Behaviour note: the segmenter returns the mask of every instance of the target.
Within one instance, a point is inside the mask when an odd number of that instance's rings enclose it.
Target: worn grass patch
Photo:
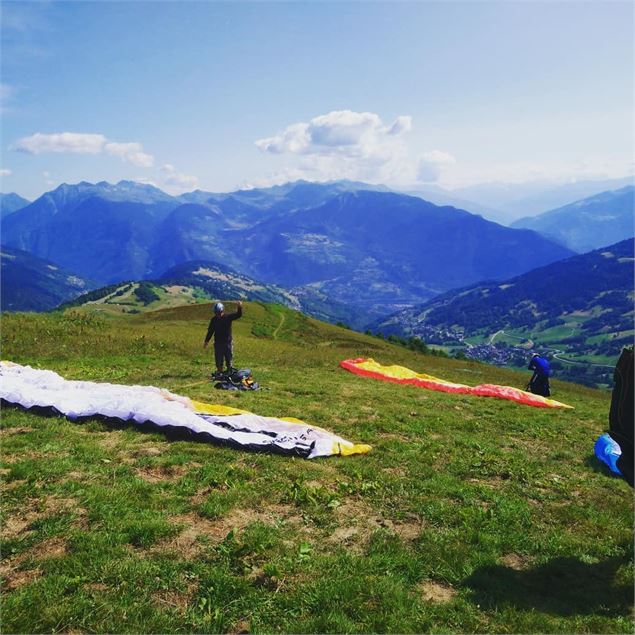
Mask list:
[[[65,314],[15,314],[2,316],[3,358],[59,372],[67,378],[161,386],[202,401],[224,403],[266,415],[298,417],[374,448],[367,456],[308,461],[265,454],[250,454],[208,444],[170,440],[162,435],[95,419],[77,423],[5,407],[0,426],[2,494],[2,619],[4,632],[567,632],[633,632],[633,499],[627,484],[612,477],[592,457],[593,441],[607,427],[608,394],[555,380],[555,398],[575,406],[573,412],[546,411],[497,400],[439,393],[357,377],[337,368],[344,357],[369,356],[456,381],[525,385],[525,375],[476,363],[424,356],[348,330],[320,323],[283,308],[251,303],[235,326],[236,364],[251,367],[265,391],[241,394],[214,391],[207,379],[214,363],[202,347],[210,306],[191,306],[129,316],[70,311]]]

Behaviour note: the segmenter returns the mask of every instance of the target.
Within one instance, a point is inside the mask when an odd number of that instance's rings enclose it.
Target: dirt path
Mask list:
[[[565,363],[572,364],[583,365],[587,365],[608,368],[614,368],[614,366],[584,361],[566,359],[566,358],[559,356],[565,353],[561,350],[553,350],[553,358]]]
[[[504,334],[504,330],[499,330],[491,336],[489,340],[488,344],[492,345],[496,337],[500,334]]]
[[[280,313],[280,322],[278,326],[276,328],[273,333],[273,339],[277,339],[279,333],[285,321],[286,317],[284,313]]]
[[[534,345],[533,340],[509,334],[507,334],[507,338],[508,337],[518,340],[522,342],[527,342],[528,347],[533,347]],[[499,330],[490,337],[488,344],[492,345],[496,337],[500,334],[506,335],[505,330]]]

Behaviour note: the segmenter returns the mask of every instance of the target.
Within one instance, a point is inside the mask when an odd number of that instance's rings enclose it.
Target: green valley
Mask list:
[[[559,377],[591,385],[611,386],[613,368],[623,346],[633,343],[633,285],[633,238],[597,250],[542,267],[503,282],[486,282],[445,293],[423,305],[406,309],[375,324],[372,329],[401,336],[417,336],[423,340],[486,362],[522,368],[526,366],[529,353],[534,349],[550,356]]]

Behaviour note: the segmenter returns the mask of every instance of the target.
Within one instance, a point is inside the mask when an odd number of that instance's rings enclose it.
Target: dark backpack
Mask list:
[[[614,371],[614,385],[609,416],[609,434],[619,445],[622,453],[617,462],[618,467],[629,484],[633,487],[634,439],[635,426],[634,405],[634,353],[632,347],[624,347]]]
[[[222,380],[215,384],[215,388],[226,390],[259,390],[259,384],[254,380],[250,369],[240,369],[223,376]]]

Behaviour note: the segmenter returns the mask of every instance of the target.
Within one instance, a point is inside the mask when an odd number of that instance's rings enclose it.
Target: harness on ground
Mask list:
[[[214,386],[216,389],[227,390],[257,390],[261,387],[254,379],[250,369],[241,369],[220,373],[214,373],[212,379],[217,381]]]

